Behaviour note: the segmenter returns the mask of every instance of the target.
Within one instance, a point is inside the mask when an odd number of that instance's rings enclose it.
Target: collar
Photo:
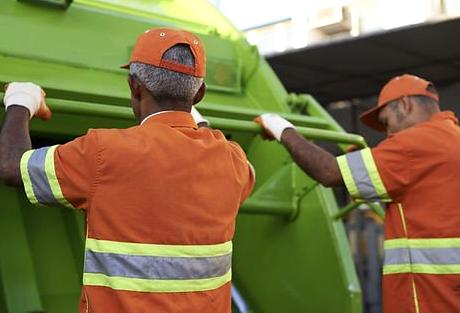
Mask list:
[[[175,127],[180,127],[197,128],[197,125],[194,120],[192,116],[189,112],[179,111],[161,111],[148,116],[141,122],[141,126],[147,126],[154,123],[159,123],[164,124]]]
[[[456,125],[458,125],[458,120],[454,113],[451,111],[442,111],[435,114],[431,117],[430,121],[446,120],[450,120]]]
[[[160,114],[171,112],[174,112],[172,111],[168,110],[170,111],[162,111],[151,114],[146,117],[141,121],[140,125],[143,125],[144,123],[145,122],[152,117]]]

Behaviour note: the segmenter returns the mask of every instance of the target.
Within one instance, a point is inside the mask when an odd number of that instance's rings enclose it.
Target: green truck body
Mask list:
[[[44,87],[53,115],[52,121],[33,120],[30,126],[34,147],[63,143],[85,133],[88,128],[122,128],[136,125],[130,106],[126,71],[119,68],[128,58],[138,35],[148,29],[157,26],[179,27],[194,32],[201,37],[207,49],[207,77],[208,93],[198,108],[212,123],[244,148],[257,173],[256,189],[240,209],[234,242],[233,280],[236,291],[233,312],[274,313],[361,313],[361,293],[343,223],[340,218],[351,206],[340,212],[332,190],[323,187],[302,172],[292,161],[280,144],[262,140],[258,135],[260,128],[251,120],[263,111],[278,112],[293,122],[307,138],[335,142],[342,147],[346,144],[366,145],[361,137],[345,133],[311,96],[288,94],[263,57],[211,4],[204,0],[115,0],[33,1],[0,0],[0,82],[33,81]],[[52,207],[35,207],[28,203],[23,191],[1,186],[0,191],[0,312],[17,313],[45,312],[50,313],[76,312],[80,296],[85,232],[83,213]]]

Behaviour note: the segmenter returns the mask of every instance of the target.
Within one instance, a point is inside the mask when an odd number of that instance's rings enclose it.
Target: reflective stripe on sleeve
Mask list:
[[[460,274],[460,238],[455,238],[415,239],[410,239],[403,238],[399,239],[386,240],[384,244],[385,250],[385,255],[383,271],[384,275],[392,274],[407,273],[432,274]]]
[[[46,173],[46,169],[45,166],[48,153],[53,153],[54,150],[50,149],[50,147],[45,147],[35,150],[31,155],[28,164],[28,169],[33,191],[39,203],[43,204],[56,202],[51,189]]]
[[[337,157],[338,166],[340,171],[346,187],[348,191],[353,198],[357,199],[361,198],[357,188],[350,168],[347,161],[347,157],[346,155],[342,155],[342,156]]]
[[[85,285],[105,286],[113,289],[146,292],[187,292],[217,289],[231,280],[232,241],[214,245],[163,245],[119,242],[87,238],[84,277],[83,281]]]
[[[26,194],[30,202],[34,204],[61,204],[67,207],[73,208],[73,206],[64,198],[55,172],[54,161],[54,154],[57,147],[57,146],[45,147],[34,150],[27,151],[22,157],[20,166],[21,174]]]
[[[381,201],[392,201],[385,187],[378,171],[370,148],[367,148],[360,151],[370,178],[378,196]]]
[[[28,163],[32,154],[34,150],[29,150],[24,153],[21,158],[20,165],[20,170],[23,183],[26,195],[29,200],[32,204],[38,204],[38,201],[34,193],[33,188],[28,169]]]
[[[58,203],[68,208],[75,209],[75,208],[64,196],[61,189],[55,170],[55,164],[54,159],[55,153],[54,153],[58,146],[56,145],[50,148],[50,152],[47,154],[46,165],[45,163],[47,177],[54,196]]]
[[[370,149],[368,148],[361,150],[346,154],[338,157],[337,160],[343,179],[348,190],[352,196],[357,200],[390,202],[392,201],[387,192],[379,175],[374,161]]]

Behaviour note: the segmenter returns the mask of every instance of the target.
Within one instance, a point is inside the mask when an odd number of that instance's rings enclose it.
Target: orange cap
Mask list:
[[[398,76],[390,80],[382,89],[379,96],[377,106],[368,110],[361,115],[360,119],[364,124],[373,129],[379,131],[385,131],[385,128],[378,122],[378,114],[381,109],[390,102],[398,99],[404,96],[412,96],[421,95],[429,97],[437,101],[440,101],[438,95],[429,91],[428,87],[433,85],[432,83],[414,75],[405,74],[401,76]]]
[[[205,77],[206,71],[206,54],[203,44],[199,38],[193,34],[182,30],[167,28],[155,28],[146,31],[139,36],[133,50],[129,63],[121,67],[128,69],[131,62],[137,62],[155,66],[197,77]],[[195,58],[195,65],[194,67],[176,63],[170,60],[162,60],[164,53],[169,49],[178,44],[185,44],[189,46]]]

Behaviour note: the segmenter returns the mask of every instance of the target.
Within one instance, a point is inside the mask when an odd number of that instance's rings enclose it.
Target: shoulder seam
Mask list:
[[[102,159],[102,156],[103,148],[99,140],[97,132],[93,130],[90,130],[94,135],[96,143],[96,159],[95,170],[92,184],[91,184],[88,202],[88,210],[92,205],[92,201],[95,194],[100,181]]]

